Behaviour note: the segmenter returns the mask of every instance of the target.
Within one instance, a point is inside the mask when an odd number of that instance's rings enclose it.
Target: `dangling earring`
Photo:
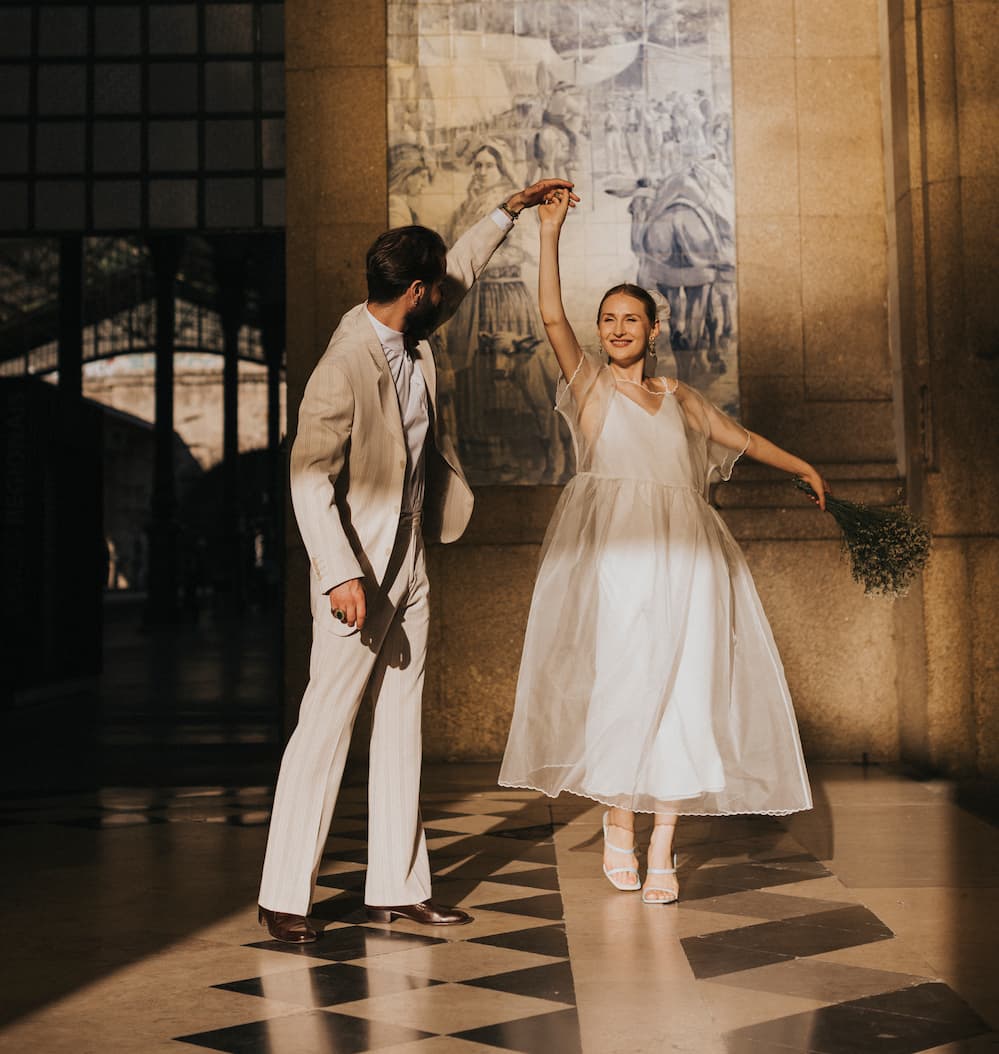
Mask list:
[[[655,347],[656,341],[655,335],[651,335],[649,339],[647,352],[648,358],[651,360],[652,372],[653,377],[656,373],[658,364]]]

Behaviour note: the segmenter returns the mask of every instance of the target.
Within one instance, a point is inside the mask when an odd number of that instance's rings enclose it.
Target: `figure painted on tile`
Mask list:
[[[534,159],[537,172],[564,170],[574,177],[578,174],[580,163],[579,139],[586,133],[585,115],[579,102],[572,93],[572,85],[564,81],[558,81],[552,88],[543,109],[541,127],[534,139]]]
[[[385,232],[369,249],[366,261],[368,300],[345,313],[307,384],[300,408],[290,467],[291,497],[309,562],[313,628],[309,677],[296,728],[285,751],[276,789],[259,898],[259,917],[275,939],[297,945],[318,937],[307,917],[358,708],[365,693],[373,699],[368,791],[369,835],[364,898],[369,919],[388,923],[399,917],[434,926],[470,922],[467,913],[433,904],[427,852],[418,803],[421,762],[421,704],[428,630],[428,588],[423,538],[450,542],[462,535],[471,513],[473,497],[437,404],[437,370],[428,337],[457,308],[524,208],[533,207],[556,188],[570,194],[568,180],[551,179],[495,197],[448,251],[440,234],[413,224]]]
[[[631,243],[638,260],[637,285],[658,290],[668,297],[672,311],[669,336],[680,379],[690,383],[707,373],[724,373],[728,367],[718,349],[729,346],[734,326],[734,280],[735,274],[734,197],[728,171],[713,159],[701,159],[652,186],[642,180],[628,188],[608,188],[608,193],[631,198],[629,209],[632,221]],[[722,326],[721,341],[718,335],[719,320]]]
[[[607,172],[615,173],[620,170],[624,154],[624,144],[619,117],[613,108],[609,108],[606,113],[603,126],[604,132],[604,144],[605,168]]]
[[[398,143],[390,148],[388,180],[389,227],[407,226],[420,223],[418,212],[421,197],[431,184],[431,174],[422,149],[410,143]]]
[[[671,903],[679,897],[673,840],[679,815],[784,814],[811,808],[811,797],[791,702],[773,637],[742,552],[706,497],[712,480],[727,479],[741,454],[809,481],[823,506],[827,485],[813,466],[739,424],[677,378],[651,376],[647,366],[661,329],[654,299],[644,288],[624,283],[606,291],[596,314],[601,355],[584,354],[564,311],[557,250],[570,203],[564,191],[554,191],[541,208],[539,295],[541,315],[561,371],[556,407],[573,431],[577,456],[576,474],[565,488],[545,537],[528,623],[511,729],[499,781],[504,786],[535,789],[552,796],[566,790],[604,804],[604,872],[616,889],[638,891],[651,904]],[[655,816],[643,887],[634,846],[634,814],[651,812]]]
[[[568,467],[570,440],[561,423],[549,412],[557,378],[557,366],[545,339],[534,299],[521,277],[526,255],[521,232],[514,232],[501,246],[446,328],[444,345],[455,376],[455,398],[460,451],[475,483],[484,468],[493,482],[511,482],[529,476],[533,482],[561,482]],[[472,172],[466,198],[453,215],[449,230],[453,237],[498,200],[510,195],[516,186],[509,150],[501,140],[489,139],[474,141],[466,152]]]

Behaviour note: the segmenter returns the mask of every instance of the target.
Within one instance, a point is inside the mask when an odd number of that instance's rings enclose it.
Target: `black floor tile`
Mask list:
[[[421,817],[424,822],[445,819],[454,819],[467,817],[469,813],[458,812],[430,806],[431,807],[424,806],[420,808]]]
[[[341,962],[443,943],[444,939],[373,927],[357,926],[338,926],[326,930],[315,943],[303,945],[292,945],[274,941],[256,942],[248,946],[298,955],[307,958]]]
[[[441,982],[383,970],[375,971],[341,962],[294,971],[283,971],[214,986],[218,989],[252,995],[311,1008],[329,1007],[348,1002],[433,986]]]
[[[553,920],[562,920],[564,910],[561,896],[556,893],[542,895],[487,904],[478,905],[481,909],[506,913]]]
[[[428,846],[432,863],[450,858],[482,853],[487,856],[500,858],[508,862],[515,860],[556,866],[556,862],[554,843],[529,844],[511,839],[495,838],[490,834],[455,837],[457,832],[441,832],[455,840],[435,846]]]
[[[576,1005],[572,972],[568,960],[469,980],[463,982],[471,986]]]
[[[338,804],[333,816],[332,829],[335,834],[337,830],[338,821],[342,820],[347,821],[361,820],[366,822],[368,815],[367,805],[362,802],[354,802],[348,803],[344,802]]]
[[[529,841],[539,843],[546,843],[552,840],[554,833],[554,825],[550,823],[519,827],[514,826],[493,828],[487,833],[492,836]]]
[[[310,912],[310,918],[329,923],[348,923],[352,925],[359,925],[367,923],[367,918],[362,897],[360,891],[342,891],[314,904]]]
[[[318,876],[316,884],[323,887],[353,891],[362,890],[366,879],[366,870],[347,871]]]
[[[802,917],[853,906],[847,903],[794,896],[761,890],[732,891],[717,897],[698,899],[689,904],[682,897],[679,905],[681,910],[699,911],[772,921]]]
[[[776,857],[756,862],[768,867],[787,868],[812,874],[816,877],[822,877],[829,874],[828,868],[808,852]]]
[[[772,952],[764,949],[733,945],[698,937],[683,939],[682,944],[695,978],[700,979],[710,978],[789,960],[792,956],[787,954]]]
[[[696,937],[682,938],[681,943],[697,976],[708,976],[697,972],[701,964],[709,964],[714,976],[730,970],[717,970],[726,957],[708,953],[705,949],[715,946],[723,949],[742,948],[773,954],[784,958],[805,957],[891,938],[895,935],[869,910],[860,906],[849,907],[776,921],[771,921]]]
[[[420,1030],[322,1011],[314,1011],[179,1037],[182,1042],[233,1054],[353,1054],[420,1040],[434,1035]]]
[[[894,933],[878,916],[862,905],[845,904],[839,907],[821,910],[809,915],[802,915],[785,921],[798,922],[812,926],[844,930],[852,933],[870,935],[886,938],[893,937]]]
[[[489,876],[491,882],[509,885],[558,891],[559,889],[558,874],[556,869],[546,867],[506,874]]]
[[[334,860],[346,862],[351,862],[363,864],[367,864],[367,846],[365,841],[357,841],[357,848],[340,848],[330,851],[323,852],[323,860]]]
[[[740,1042],[771,1044],[788,1050],[818,1054],[911,1054],[988,1032],[989,1027],[944,984],[932,983],[828,1007],[763,1023],[729,1033],[726,1038],[730,1050],[736,1051]],[[914,1015],[911,1010],[921,1008],[938,1016],[934,1019]]]
[[[471,939],[469,943],[477,943],[554,957],[569,958],[569,953],[564,925],[548,925],[520,930]]]
[[[525,1054],[581,1054],[582,1050],[577,1012],[574,1008],[561,1011],[470,1030],[453,1034],[458,1038]]]
[[[977,1027],[982,1031],[989,1031],[981,1018],[946,984],[939,982],[927,982],[891,992],[883,993],[851,1001],[851,1005],[864,1009],[876,1010],[930,1020]]]
[[[681,859],[681,870],[683,877],[683,899],[688,900],[704,897],[721,895],[725,892],[759,889],[794,883],[827,876],[831,872],[816,861],[798,866],[783,862],[763,861],[689,869],[685,868]]]

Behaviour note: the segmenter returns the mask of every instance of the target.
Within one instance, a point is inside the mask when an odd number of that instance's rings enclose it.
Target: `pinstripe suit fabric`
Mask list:
[[[400,519],[407,455],[397,396],[383,350],[362,304],[346,313],[308,381],[300,409],[298,431],[291,455],[291,493],[295,514],[311,566],[312,643],[309,682],[302,701],[298,724],[282,757],[258,902],[273,911],[307,914],[346,759],[353,723],[366,690],[375,702],[369,766],[369,843],[365,901],[376,906],[416,903],[430,896],[430,874],[418,803],[422,749],[420,723],[428,623],[428,592],[423,539],[451,542],[462,535],[471,514],[473,500],[450,437],[442,429],[437,412],[436,371],[430,345],[423,340],[415,351],[431,404],[431,430],[426,452],[426,486],[422,522]],[[441,318],[453,312],[506,233],[488,216],[461,237],[449,253]],[[369,616],[363,632],[352,630],[334,619],[325,592],[351,578],[365,579]]]

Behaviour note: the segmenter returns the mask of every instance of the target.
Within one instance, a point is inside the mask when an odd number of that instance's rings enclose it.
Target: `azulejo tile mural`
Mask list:
[[[548,174],[573,178],[582,199],[561,240],[566,308],[584,346],[596,344],[595,315],[601,293],[616,282],[632,281],[658,293],[670,305],[669,340],[660,340],[656,373],[680,376],[732,413],[738,413],[737,331],[731,81],[728,0],[586,0],[572,4],[547,0],[389,0],[389,218],[391,226],[419,223],[438,229],[449,242],[520,186]],[[440,337],[436,349],[445,399],[441,408],[459,435],[464,465],[472,483],[558,483],[572,472],[570,439],[552,409],[557,368],[536,309],[537,223],[529,213],[518,224]]]

